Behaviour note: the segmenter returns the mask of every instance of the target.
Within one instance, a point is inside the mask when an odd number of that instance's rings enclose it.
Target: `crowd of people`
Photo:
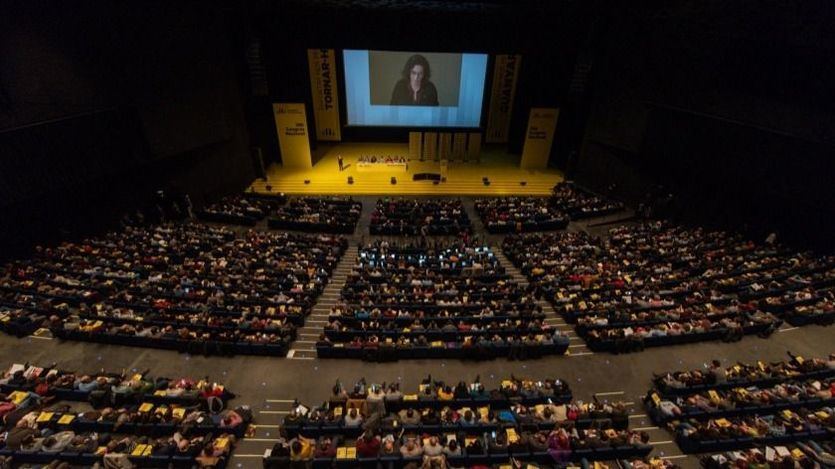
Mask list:
[[[268,227],[275,229],[282,229],[318,233],[343,234],[353,234],[362,212],[362,203],[354,200],[350,197],[331,196],[315,198],[311,197],[300,197],[292,198],[286,205],[276,208],[268,220]]]
[[[759,361],[755,364],[737,363],[724,368],[719,361],[714,361],[704,370],[699,370],[665,373],[655,377],[656,386],[648,392],[644,401],[651,419],[660,425],[665,425],[676,432],[677,441],[683,452],[713,452],[748,448],[753,446],[795,444],[818,439],[832,439],[835,435],[835,353],[826,358],[807,358],[789,353],[789,360],[771,363]]]
[[[114,468],[128,468],[138,466],[166,466],[170,464],[206,467],[223,467],[236,442],[252,419],[252,413],[248,406],[226,409],[226,403],[235,396],[221,384],[188,378],[172,379],[161,377],[155,379],[142,372],[132,374],[100,372],[85,374],[60,369],[53,366],[42,367],[26,364],[13,364],[0,376],[0,416],[3,436],[0,440],[0,455],[6,463],[68,464],[90,466],[97,463]],[[84,408],[80,408],[78,402],[84,402]]]
[[[308,407],[297,402],[283,421],[281,436],[264,462],[266,467],[281,467],[281,461],[354,460],[364,468],[374,461],[385,467],[470,467],[477,464],[506,463],[512,457],[516,462],[563,465],[571,461],[628,458],[638,461],[651,450],[648,434],[628,429],[628,416],[624,402],[607,403],[573,401],[568,383],[558,379],[535,380],[511,377],[502,381],[497,389],[486,389],[477,377],[473,382],[446,383],[429,377],[423,379],[417,390],[402,391],[398,383],[369,384],[363,378],[350,388],[346,388],[338,381],[328,402],[316,407]]]
[[[625,206],[621,203],[592,193],[578,187],[569,181],[556,184],[550,197],[508,197],[480,198],[475,200],[475,208],[485,227],[489,232],[494,234],[513,233],[519,234],[524,233],[559,230],[567,227],[570,220],[576,220],[607,215],[622,210]]]
[[[472,231],[470,220],[460,199],[414,199],[392,198],[377,199],[375,210],[371,214],[370,235],[404,235],[415,236],[440,235],[455,236]]]
[[[238,225],[253,226],[286,202],[286,198],[283,194],[265,195],[251,193],[226,197],[217,202],[204,207],[197,215],[200,220]]]
[[[523,233],[558,230],[566,228],[569,222],[568,216],[554,206],[550,198],[542,197],[502,197],[500,198],[480,198],[475,200],[475,209],[488,232],[495,234],[506,233]]]
[[[732,469],[744,467],[771,469],[793,468],[824,468],[835,467],[835,444],[831,441],[811,441],[741,449],[706,455],[701,458],[701,464],[706,469]]]
[[[359,358],[374,360],[419,357],[437,357],[486,359],[504,355],[515,360],[566,352],[569,339],[544,322],[544,314],[531,291],[512,281],[489,247],[462,241],[432,244],[400,244],[379,240],[361,248],[354,266],[341,293],[341,300],[333,309],[317,348],[320,357]]]
[[[0,326],[8,332],[20,335],[46,326],[59,338],[172,349],[202,354],[284,354],[306,316],[347,246],[347,240],[329,235],[303,235],[249,230],[241,235],[224,228],[187,223],[143,228],[131,228],[96,238],[64,243],[54,248],[38,248],[33,259],[8,263],[0,275],[0,302],[6,309]]]
[[[705,340],[738,340],[745,334],[770,335],[784,320],[824,323],[832,321],[831,299],[835,276],[835,257],[788,251],[780,246],[756,243],[726,232],[687,228],[663,222],[647,222],[611,229],[604,240],[581,232],[536,234],[506,237],[502,250],[532,282],[538,293],[548,299],[567,321],[575,323],[577,331],[593,350],[620,352],[641,350],[645,347]]]
[[[573,220],[578,220],[587,218],[604,216],[624,209],[624,204],[620,202],[589,191],[579,187],[572,182],[567,181],[557,184],[553,189],[551,199],[553,206],[557,209],[566,214]]]

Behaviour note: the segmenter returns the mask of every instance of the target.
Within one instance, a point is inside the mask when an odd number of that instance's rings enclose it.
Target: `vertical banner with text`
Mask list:
[[[547,167],[560,109],[554,108],[532,108],[530,112],[530,116],[526,134],[520,166],[523,169],[543,169]]]
[[[273,103],[273,109],[283,167],[301,168],[308,169],[312,168],[310,144],[308,137],[307,122],[304,103]]]
[[[517,54],[515,55],[497,55],[495,59],[486,133],[484,142],[491,143],[504,143],[508,142],[508,136],[511,114],[522,56]]]
[[[341,141],[341,133],[339,113],[335,54],[333,49],[307,49],[310,79],[317,140],[324,141]]]

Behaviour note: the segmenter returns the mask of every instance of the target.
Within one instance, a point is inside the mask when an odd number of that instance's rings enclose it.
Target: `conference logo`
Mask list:
[[[329,110],[333,108],[333,88],[331,75],[332,69],[330,58],[330,49],[319,49],[319,67],[320,73],[319,86],[322,98],[322,103],[325,110]]]
[[[510,108],[512,104],[512,99],[513,89],[515,84],[517,57],[516,55],[508,55],[505,62],[499,92],[499,108],[500,112],[506,114],[510,112]]]

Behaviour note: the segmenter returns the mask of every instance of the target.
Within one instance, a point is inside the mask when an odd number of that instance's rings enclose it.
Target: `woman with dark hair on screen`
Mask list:
[[[415,54],[410,57],[406,63],[402,71],[402,77],[396,84],[393,91],[390,105],[435,106],[439,106],[438,100],[437,91],[434,85],[429,79],[431,76],[430,66],[425,57],[419,54]]]

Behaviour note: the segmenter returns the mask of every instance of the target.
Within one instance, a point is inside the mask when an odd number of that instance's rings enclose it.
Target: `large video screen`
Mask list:
[[[487,62],[487,54],[343,50],[348,125],[357,126],[459,127],[475,128],[480,126]]]

